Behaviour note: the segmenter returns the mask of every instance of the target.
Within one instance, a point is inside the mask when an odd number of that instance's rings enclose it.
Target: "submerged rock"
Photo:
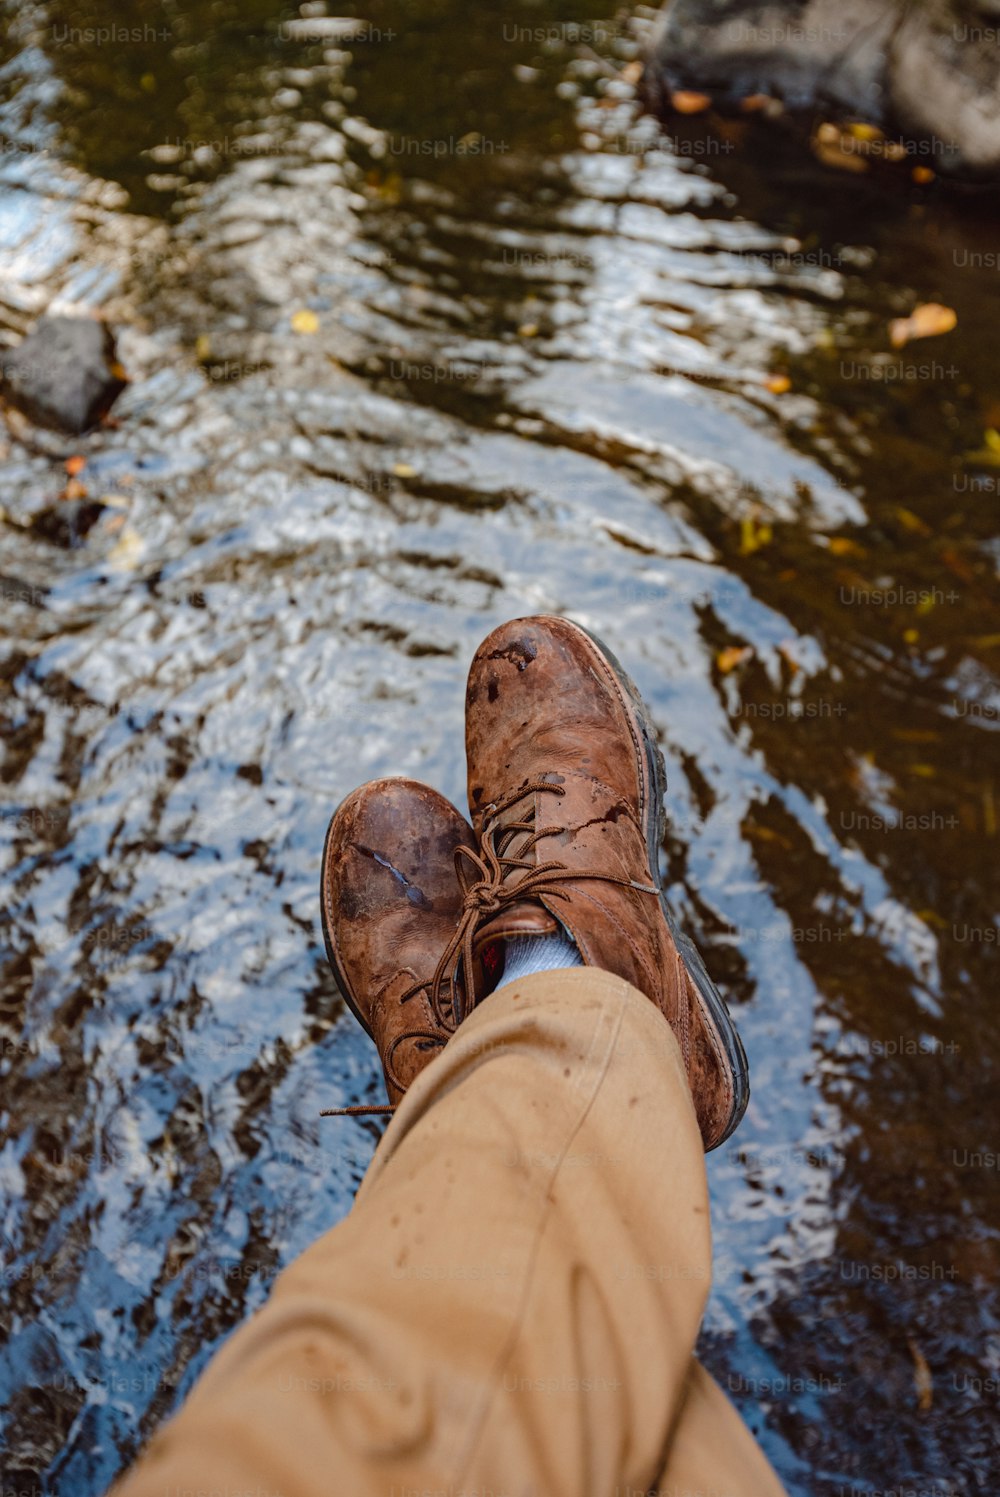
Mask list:
[[[90,318],[44,317],[16,349],[0,354],[0,395],[40,425],[75,434],[86,432],[104,416],[127,383],[116,360],[114,336],[105,324]]]
[[[993,0],[814,0],[669,0],[657,27],[646,73],[647,93],[653,106],[666,111],[674,92],[692,90],[705,93],[720,110],[738,109],[765,98],[778,101],[791,113],[823,111],[877,125],[903,142],[911,163],[939,174],[1000,186],[1000,6]]]

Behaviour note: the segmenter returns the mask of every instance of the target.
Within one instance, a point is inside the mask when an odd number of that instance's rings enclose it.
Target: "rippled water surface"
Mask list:
[[[114,324],[131,382],[109,427],[73,442],[5,414],[0,531],[3,923],[0,1029],[0,1393],[4,1482],[25,1491],[99,1497],[289,1260],[346,1212],[378,1138],[376,1123],[320,1121],[320,1108],[382,1098],[376,1055],[340,1001],[323,958],[316,892],[323,831],[338,798],[373,774],[413,773],[463,797],[463,677],[475,644],[498,621],[523,612],[566,611],[603,635],[636,676],[659,727],[670,776],[667,863],[675,901],[736,1013],[752,1063],[754,1095],[742,1131],[710,1161],[718,1274],[700,1349],[797,1497],[913,1489],[928,1497],[995,1491],[998,1382],[997,1015],[998,475],[985,433],[998,426],[996,210],[825,171],[792,145],[695,119],[662,130],[638,112],[634,61],[649,14],[603,16],[591,6],[371,2],[360,35],[300,25],[270,0],[118,0],[113,41],[94,0],[1,5],[0,339],[12,343],[43,309],[99,310]],[[956,331],[894,352],[887,322],[932,299],[956,308]],[[70,457],[87,458],[66,498]]]

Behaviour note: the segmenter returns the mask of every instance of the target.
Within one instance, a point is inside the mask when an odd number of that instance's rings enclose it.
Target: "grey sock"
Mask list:
[[[534,973],[584,965],[579,949],[561,926],[559,932],[550,936],[529,936],[508,938],[505,943],[505,962],[504,975],[495,991],[511,983]]]

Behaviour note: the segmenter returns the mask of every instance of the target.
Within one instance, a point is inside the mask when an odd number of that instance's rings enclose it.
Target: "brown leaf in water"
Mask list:
[[[76,455],[67,459],[65,463],[65,469],[67,474],[71,477],[76,477],[86,467],[87,461],[86,457],[81,455]]]
[[[731,646],[723,649],[716,655],[716,666],[722,675],[728,674],[747,659],[753,656],[754,652],[753,648],[749,646],[743,647]]]
[[[793,851],[793,844],[784,836],[771,828],[761,825],[753,824],[748,829],[751,836],[761,841],[777,845],[789,853]]]
[[[771,118],[779,116],[784,112],[784,104],[779,100],[766,94],[758,93],[744,98],[740,104],[741,111],[745,113],[763,113]]]
[[[801,668],[800,665],[793,652],[794,647],[791,643],[783,642],[778,645],[778,651],[788,667],[792,677],[798,674]]]
[[[865,549],[849,537],[836,536],[829,539],[829,551],[836,556],[850,556],[863,557],[868,554]]]
[[[972,583],[975,579],[975,570],[966,558],[950,546],[942,550],[941,559],[951,572],[963,582]]]
[[[929,1364],[915,1341],[912,1337],[908,1337],[908,1345],[914,1364],[914,1383],[918,1398],[918,1408],[921,1413],[927,1412],[933,1407],[933,1381]]]
[[[815,156],[824,164],[839,170],[860,173],[867,171],[868,163],[850,136],[840,131],[836,125],[826,123],[819,126],[811,141],[811,147]]]
[[[671,102],[674,109],[679,113],[687,115],[699,113],[710,108],[712,101],[710,96],[700,92],[688,90],[680,90],[672,93]]]
[[[932,336],[938,336],[953,330],[957,323],[957,315],[953,309],[938,303],[927,303],[918,305],[908,318],[895,319],[889,323],[890,338],[894,348],[901,348],[911,341]]]

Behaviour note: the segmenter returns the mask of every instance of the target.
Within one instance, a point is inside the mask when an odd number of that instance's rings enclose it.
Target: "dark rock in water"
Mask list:
[[[79,435],[96,425],[126,385],[115,359],[115,345],[112,333],[102,322],[87,318],[46,317],[15,350],[0,354],[0,394],[38,424]]]
[[[32,525],[34,533],[52,545],[72,549],[82,545],[88,533],[100,519],[106,508],[99,500],[84,499],[65,501],[42,509],[35,518]]]
[[[646,75],[647,94],[654,108],[667,109],[673,92],[689,90],[706,93],[719,110],[739,109],[744,100],[764,95],[782,102],[790,112],[822,111],[879,126],[906,145],[906,159],[937,174],[1000,186],[1000,7],[995,0],[774,0],[669,0],[657,28]]]

